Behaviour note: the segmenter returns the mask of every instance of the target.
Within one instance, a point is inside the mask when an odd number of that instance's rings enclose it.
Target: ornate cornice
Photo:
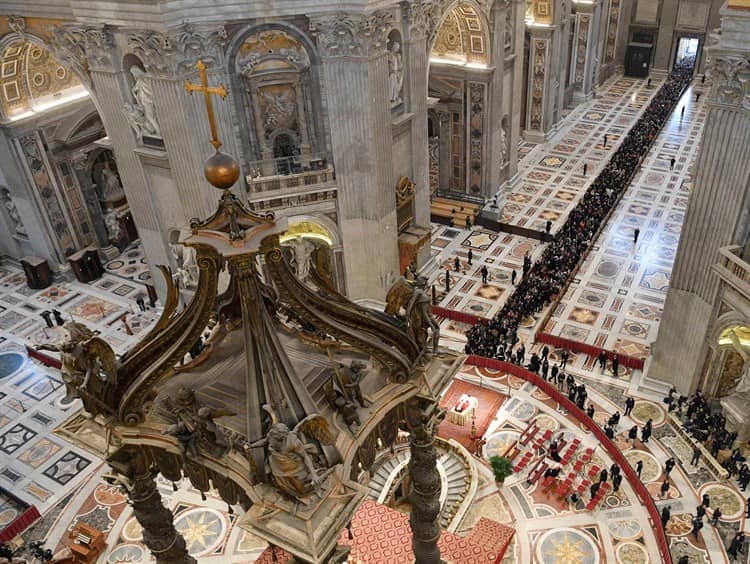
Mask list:
[[[25,18],[18,16],[12,15],[8,17],[8,23],[11,30],[19,35],[23,37],[26,31],[26,22]]]
[[[708,55],[707,66],[707,72],[712,80],[711,101],[715,104],[738,107],[750,111],[750,53],[725,50],[721,50],[717,48],[710,48],[706,50]]]
[[[227,34],[224,26],[206,30],[200,30],[189,24],[185,24],[179,28],[166,33],[147,30],[125,30],[125,36],[128,50],[142,61],[148,73],[157,75],[174,74],[180,75],[186,72],[191,72],[194,65],[200,57],[209,68],[222,65],[224,61],[224,54],[227,41]]]
[[[316,37],[321,56],[328,58],[341,57],[362,57],[381,54],[386,52],[388,34],[393,27],[393,14],[387,11],[378,11],[368,16],[345,13],[339,13],[314,19],[311,23],[311,29]]]
[[[66,24],[58,26],[53,26],[49,28],[51,38],[49,43],[51,52],[59,62],[75,71],[86,85],[90,87],[91,83],[88,71],[92,69],[103,70],[112,70],[114,63],[112,56],[115,50],[112,27],[107,25],[94,26],[78,24]]]

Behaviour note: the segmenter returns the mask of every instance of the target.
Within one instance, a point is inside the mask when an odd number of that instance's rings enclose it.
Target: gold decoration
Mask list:
[[[207,80],[206,67],[202,60],[199,60],[196,65],[201,80],[200,84],[193,84],[186,80],[185,83],[185,88],[188,93],[199,92],[203,92],[210,126],[212,139],[211,143],[217,151],[222,145],[218,138],[211,96],[213,94],[217,95],[224,99],[227,93],[226,89],[222,83],[217,87],[210,87]]]

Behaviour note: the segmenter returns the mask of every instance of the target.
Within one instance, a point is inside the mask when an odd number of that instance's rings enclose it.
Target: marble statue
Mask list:
[[[305,282],[309,276],[312,253],[315,249],[315,244],[304,238],[300,237],[292,240],[289,245],[292,251],[292,265],[295,269],[296,276],[300,281]]]
[[[65,334],[64,340],[58,343],[47,343],[38,345],[36,349],[60,352],[62,378],[66,386],[66,399],[81,397],[85,410],[94,415],[113,410],[118,400],[113,394],[116,390],[118,364],[112,347],[94,332],[84,325],[70,320],[62,326]]]
[[[136,65],[133,65],[129,70],[135,81],[131,91],[137,103],[145,118],[145,121],[148,125],[148,133],[159,136],[160,128],[157,120],[153,92],[145,77],[145,71]]]
[[[156,132],[148,121],[142,109],[137,105],[126,103],[124,106],[124,112],[127,120],[132,129],[136,132],[139,142],[144,134],[155,135]]]
[[[391,46],[388,52],[389,80],[390,99],[392,107],[402,103],[402,93],[404,78],[403,60],[399,42],[394,41]]]
[[[102,195],[102,199],[105,201],[114,201],[122,198],[123,192],[122,186],[116,173],[108,166],[103,166],[101,172],[101,177],[103,186],[101,187]]]
[[[108,212],[103,217],[108,236],[111,241],[119,241],[122,235],[122,230],[116,210],[114,208],[110,208]]]
[[[327,420],[320,414],[311,414],[300,421],[291,431],[286,424],[277,421],[276,416],[267,404],[262,407],[271,415],[272,424],[265,438],[247,445],[246,449],[267,447],[265,470],[274,485],[280,490],[291,497],[304,502],[307,497],[319,491],[325,479],[334,469],[317,469],[313,457],[317,452],[317,446],[307,440],[307,436],[324,444],[331,445],[334,441]]]
[[[739,338],[734,330],[730,330],[729,335],[728,335],[736,352],[740,355],[744,362],[742,375],[734,389],[733,393],[741,395],[750,395],[750,354],[743,348]]]
[[[188,247],[183,245],[175,244],[170,246],[177,266],[175,274],[176,278],[180,283],[182,288],[192,288],[197,286],[199,274],[195,251],[192,247]]]
[[[500,141],[499,139],[500,146],[500,168],[504,167],[507,162],[507,154],[508,150],[507,143],[507,136],[504,125],[500,127]]]
[[[27,233],[19,215],[15,202],[13,200],[9,190],[5,188],[0,192],[0,200],[1,198],[11,222],[11,227],[18,236],[27,237]]]

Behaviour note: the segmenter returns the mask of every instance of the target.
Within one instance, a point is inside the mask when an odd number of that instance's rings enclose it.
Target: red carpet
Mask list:
[[[463,393],[478,398],[478,405],[475,412],[475,424],[478,437],[483,435],[507,396],[485,388],[481,388],[476,385],[455,379],[442,398],[439,406],[449,409],[456,404]],[[471,426],[471,420],[464,426],[453,424],[446,419],[440,425],[438,435],[442,438],[456,440],[472,453]]]
[[[409,516],[370,500],[366,500],[352,519],[353,539],[349,541],[347,531],[342,532],[339,544],[351,546],[350,560],[362,564],[410,564],[414,561],[411,546],[411,533],[408,522]],[[493,564],[500,561],[515,532],[513,528],[482,518],[467,537],[461,537],[443,531],[439,543],[442,557],[447,560],[463,564]],[[280,563],[291,560],[290,555],[280,549],[276,549],[276,561]],[[266,564],[273,562],[269,547],[256,562]]]

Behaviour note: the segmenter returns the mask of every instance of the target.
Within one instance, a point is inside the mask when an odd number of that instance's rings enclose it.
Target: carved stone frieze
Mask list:
[[[387,11],[378,11],[369,16],[341,13],[314,19],[311,23],[311,29],[317,38],[318,45],[321,55],[328,58],[339,57],[361,57],[382,54],[386,51],[388,35],[393,26],[393,14]]]
[[[715,103],[732,106],[738,106],[750,111],[750,60],[748,53],[726,52],[711,51],[708,58],[708,72],[713,83],[712,98]]]
[[[126,40],[128,49],[142,61],[148,73],[157,75],[174,74],[180,74],[191,70],[199,58],[209,67],[223,65],[225,48],[227,41],[227,34],[224,27],[205,30],[199,30],[189,23],[167,33],[145,30],[134,30],[125,32]]]

